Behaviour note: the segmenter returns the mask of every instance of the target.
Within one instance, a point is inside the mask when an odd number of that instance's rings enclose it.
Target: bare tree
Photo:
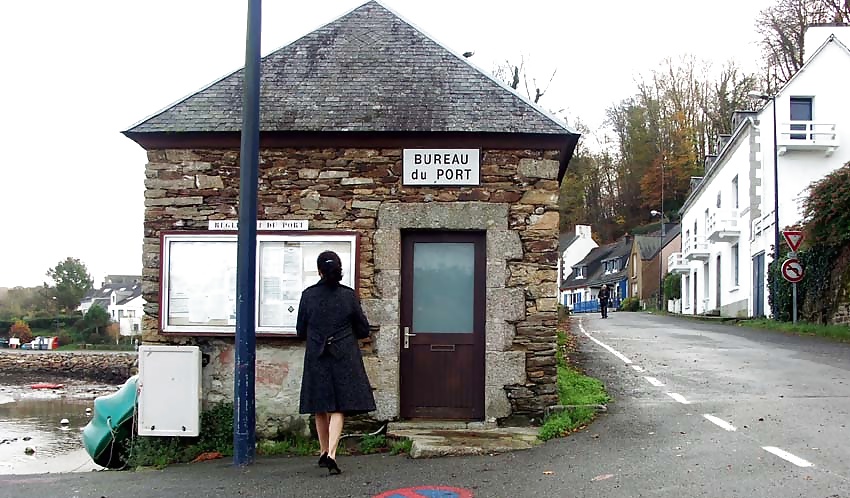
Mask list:
[[[529,83],[528,71],[526,65],[525,57],[521,57],[518,65],[508,60],[496,67],[493,72],[495,77],[502,81],[514,90],[518,90],[521,82],[523,84],[527,98],[537,105],[548,90],[557,72],[557,69],[553,71],[544,87],[539,84],[536,78],[531,77],[531,87]]]
[[[775,80],[770,86],[771,90],[789,80],[803,65],[804,35],[806,28],[813,24],[831,22],[843,17],[847,7],[847,0],[778,0],[777,4],[760,12],[756,22],[756,30],[762,38],[762,45],[764,61],[768,69],[768,74],[773,73]]]

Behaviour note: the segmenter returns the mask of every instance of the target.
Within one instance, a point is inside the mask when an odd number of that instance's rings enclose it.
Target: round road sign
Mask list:
[[[387,491],[374,496],[373,498],[473,498],[474,496],[471,491],[461,488],[438,486],[421,486],[404,488]]]
[[[800,282],[804,276],[804,269],[798,260],[791,258],[784,261],[781,267],[783,278],[792,283]]]

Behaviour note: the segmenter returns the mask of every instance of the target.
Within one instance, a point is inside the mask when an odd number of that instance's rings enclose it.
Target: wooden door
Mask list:
[[[485,234],[478,232],[411,232],[403,234],[402,244],[401,299],[401,416],[405,418],[480,420],[484,415],[484,406],[486,253]]]

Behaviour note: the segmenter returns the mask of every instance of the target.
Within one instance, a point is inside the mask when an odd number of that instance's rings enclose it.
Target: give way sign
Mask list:
[[[784,279],[791,283],[798,283],[804,278],[804,271],[802,266],[798,260],[793,258],[789,258],[784,261],[781,267],[781,271]]]
[[[803,240],[803,232],[798,230],[787,230],[782,232],[785,239],[789,247],[792,252],[796,253],[800,246]]]

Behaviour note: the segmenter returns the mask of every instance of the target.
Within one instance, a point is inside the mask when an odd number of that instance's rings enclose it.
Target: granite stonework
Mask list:
[[[82,351],[65,352],[57,351],[33,352],[8,350],[4,351],[0,350],[0,373],[9,374],[37,374],[44,375],[50,378],[68,378],[115,384],[122,384],[131,376],[137,373],[138,363],[138,354],[134,352],[104,352]]]
[[[558,151],[524,150],[481,150],[481,186],[459,187],[410,187],[401,185],[402,149],[307,148],[263,149],[259,164],[258,219],[309,219],[310,230],[342,230],[360,233],[359,286],[365,312],[374,328],[374,337],[363,355],[375,392],[378,420],[393,420],[399,417],[399,340],[401,232],[406,229],[475,230],[487,232],[486,375],[485,416],[489,421],[514,415],[536,417],[549,405],[556,405],[556,274],[558,231]],[[167,230],[207,230],[209,220],[238,217],[239,154],[236,149],[208,149],[200,150],[154,150],[147,152],[143,262],[143,296],[147,302],[143,324],[145,343],[198,344],[211,359],[204,369],[204,392],[207,403],[232,398],[232,339],[185,337],[159,332],[160,233]],[[280,425],[300,424],[297,414],[303,347],[296,339],[258,339],[257,382],[258,428],[263,434],[277,430]]]

